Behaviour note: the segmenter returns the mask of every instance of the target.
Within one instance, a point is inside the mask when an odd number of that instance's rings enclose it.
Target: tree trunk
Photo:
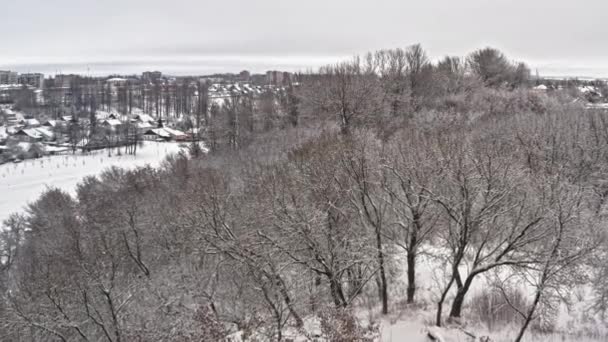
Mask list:
[[[280,316],[278,317],[276,317],[277,325],[277,342],[281,342],[283,340],[282,331],[282,324]]]
[[[436,325],[441,327],[441,320],[443,305],[444,302],[450,289],[457,277],[459,277],[458,266],[462,258],[462,253],[458,253],[455,261],[452,267],[452,274],[448,283],[446,287],[442,293],[440,299],[438,303],[438,307],[436,317]],[[460,286],[459,289],[460,292]]]
[[[380,280],[382,307],[382,313],[386,315],[388,312],[388,295],[387,282],[386,278],[384,257],[382,247],[382,242],[380,229],[376,228],[376,239],[377,243],[378,257],[380,276]]]
[[[283,299],[288,308],[290,313],[294,318],[297,327],[300,328],[303,326],[303,322],[301,318],[295,309],[292,301],[288,291],[286,287],[285,283],[282,278],[278,275],[276,275],[276,279],[280,289],[281,294],[283,297]]]
[[[339,281],[335,279],[334,275],[333,274],[329,276],[330,280],[330,289],[333,301],[337,308],[343,307],[346,307],[347,305],[342,289],[342,287],[339,283]]]
[[[523,339],[524,334],[528,327],[531,321],[537,306],[540,300],[542,291],[541,289],[537,289],[534,301],[526,316],[524,323],[517,336],[515,340],[515,342],[519,342]]]
[[[441,320],[443,305],[443,303],[454,281],[454,275],[452,275],[448,284],[442,293],[440,299],[437,304],[436,322],[436,326],[441,326]]]
[[[452,317],[460,318],[465,297],[467,293],[470,288],[473,278],[473,276],[468,276],[464,283],[462,287],[459,287],[453,302],[449,316]]]
[[[408,280],[407,295],[407,303],[410,304],[414,302],[414,298],[416,289],[416,277],[415,273],[416,257],[416,250],[410,250],[407,255],[407,276]]]
[[[417,233],[420,229],[418,215],[414,215],[414,226],[415,228],[412,232],[410,236],[409,247],[407,253],[407,275],[408,279],[407,296],[407,303],[410,304],[414,302],[414,299],[416,287],[415,270],[416,264],[417,250],[418,244]]]

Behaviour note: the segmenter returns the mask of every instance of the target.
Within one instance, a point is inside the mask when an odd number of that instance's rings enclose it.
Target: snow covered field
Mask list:
[[[110,157],[107,150],[96,151],[86,155],[81,154],[50,156],[38,159],[26,160],[20,163],[11,163],[0,165],[0,221],[6,219],[11,213],[23,210],[27,203],[34,201],[45,188],[49,186],[56,187],[70,192],[74,190],[77,183],[84,177],[90,175],[97,175],[105,169],[114,166],[129,168],[146,165],[157,166],[168,155],[179,151],[179,143],[157,142],[145,142],[143,147],[138,148],[137,155],[124,155],[118,156],[114,150]]]

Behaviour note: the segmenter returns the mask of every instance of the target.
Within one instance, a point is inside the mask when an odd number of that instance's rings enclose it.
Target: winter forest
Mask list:
[[[81,180],[73,193],[51,186],[27,206],[4,221],[0,236],[0,341],[227,341],[356,342],[389,341],[606,341],[608,334],[608,110],[592,105],[585,87],[594,87],[598,97],[608,96],[607,83],[543,79],[533,74],[524,62],[514,62],[497,49],[483,48],[464,56],[432,60],[420,44],[402,48],[377,51],[296,75],[297,82],[257,96],[234,96],[215,106],[199,92],[193,112],[184,111],[203,139],[184,142],[180,152],[167,157],[159,167],[110,168]]]

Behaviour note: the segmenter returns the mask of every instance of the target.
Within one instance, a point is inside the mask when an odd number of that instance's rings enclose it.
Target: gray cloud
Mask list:
[[[214,58],[221,62],[223,56],[244,56],[244,63],[226,63],[233,67],[246,66],[257,58],[258,67],[270,65],[259,60],[266,56],[298,59],[286,65],[300,68],[306,56],[312,56],[310,66],[336,56],[345,56],[380,48],[401,47],[417,42],[422,43],[435,58],[448,54],[462,55],[476,48],[491,45],[505,50],[512,58],[533,61],[533,66],[557,72],[582,65],[591,71],[605,69],[608,58],[608,25],[604,25],[608,4],[601,0],[578,2],[562,0],[459,0],[418,0],[414,1],[392,0],[361,1],[357,0],[234,0],[228,1],[186,0],[114,0],[94,1],[72,0],[4,0],[3,5],[3,18],[0,22],[0,30],[3,34],[0,50],[0,67],[17,65],[22,68],[67,64],[94,64],[112,61],[123,63],[136,61],[133,66],[154,66],[153,60],[171,60],[175,65],[197,58]]]

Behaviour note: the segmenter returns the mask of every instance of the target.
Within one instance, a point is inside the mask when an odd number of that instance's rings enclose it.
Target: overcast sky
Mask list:
[[[463,55],[477,48],[492,46],[504,50],[510,58],[525,61],[545,75],[608,76],[608,0],[385,0],[366,1],[358,0],[20,0],[1,0],[0,37],[0,68],[11,68],[20,71],[89,71],[96,74],[114,72],[140,72],[146,69],[157,69],[178,74],[235,71],[245,68],[256,71],[273,68],[298,69],[316,66],[355,54],[381,48],[404,47],[419,41],[434,59],[446,55]]]

